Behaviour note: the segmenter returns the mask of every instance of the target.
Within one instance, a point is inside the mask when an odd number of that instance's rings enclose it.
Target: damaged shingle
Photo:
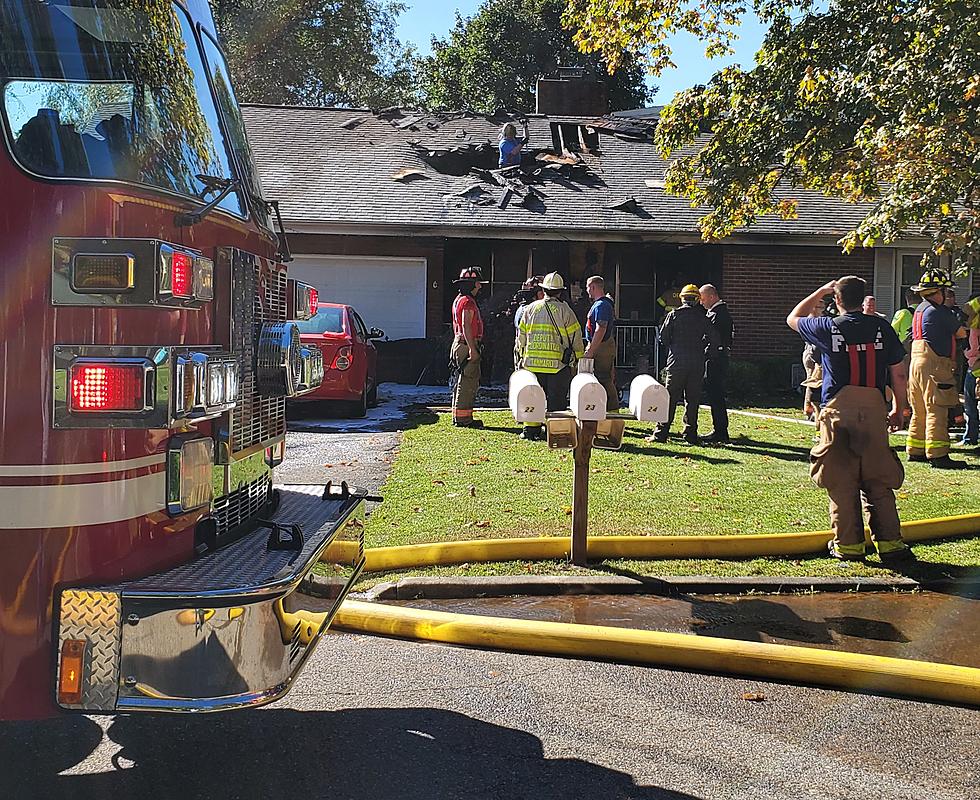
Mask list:
[[[409,183],[417,180],[428,179],[429,175],[422,170],[415,168],[408,168],[406,167],[399,170],[391,175],[392,180],[405,183]]]
[[[339,125],[340,128],[351,130],[363,123],[367,118],[363,116],[356,116],[349,119]]]
[[[406,129],[413,128],[419,124],[423,119],[419,117],[409,117],[394,123],[396,128],[403,130]]]
[[[634,197],[629,197],[603,207],[607,209],[632,213],[639,213],[640,207],[637,201]]]

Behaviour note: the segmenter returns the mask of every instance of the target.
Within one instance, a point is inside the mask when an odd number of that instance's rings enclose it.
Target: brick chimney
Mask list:
[[[608,87],[605,83],[586,77],[585,69],[581,67],[560,67],[556,76],[538,79],[536,86],[536,113],[548,115],[589,116],[601,116],[609,113]]]

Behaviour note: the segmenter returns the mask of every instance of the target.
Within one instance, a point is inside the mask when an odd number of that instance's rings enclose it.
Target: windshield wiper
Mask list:
[[[202,201],[210,192],[218,192],[205,206],[194,212],[176,214],[175,225],[179,227],[190,227],[199,223],[225,199],[232,191],[241,187],[239,178],[226,178],[202,174],[194,176],[204,185],[200,197]]]
[[[267,208],[275,213],[278,226],[277,234],[279,241],[278,255],[281,262],[286,264],[294,260],[291,252],[283,223],[278,200],[272,201],[261,201],[266,204]]]

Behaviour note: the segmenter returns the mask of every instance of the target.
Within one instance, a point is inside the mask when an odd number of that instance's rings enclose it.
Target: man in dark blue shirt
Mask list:
[[[823,369],[822,406],[818,419],[819,443],[811,449],[811,475],[816,484],[828,492],[833,539],[828,546],[832,556],[844,560],[863,560],[865,556],[864,520],[861,506],[869,513],[871,534],[881,561],[887,565],[915,559],[902,539],[894,491],[904,482],[904,469],[889,444],[889,430],[898,430],[902,424],[906,389],[903,346],[887,320],[861,313],[867,282],[853,275],[828,283],[801,301],[787,318],[787,324],[820,352]],[[830,292],[842,314],[834,318],[808,316],[815,303]],[[887,408],[884,391],[889,383],[892,389],[892,408]]]
[[[615,379],[615,363],[617,351],[615,314],[613,301],[605,292],[604,279],[600,276],[592,276],[587,280],[586,287],[589,297],[594,301],[587,316],[585,335],[586,350],[583,357],[594,359],[594,373],[598,381],[603,384],[607,394],[607,411],[619,411],[619,397]]]
[[[950,442],[948,428],[949,409],[959,405],[958,385],[955,379],[957,348],[957,339],[966,338],[967,332],[959,318],[945,303],[947,294],[954,286],[950,276],[944,270],[930,269],[922,277],[919,284],[913,288],[924,299],[913,313],[909,387],[909,400],[912,410],[907,441],[908,461],[927,461],[932,467],[946,469],[965,468],[966,463],[949,458]]]

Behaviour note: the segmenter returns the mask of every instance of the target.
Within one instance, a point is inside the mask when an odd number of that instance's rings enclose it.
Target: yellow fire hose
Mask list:
[[[794,556],[823,553],[833,533],[825,531],[767,534],[710,535],[702,536],[595,536],[588,539],[588,553],[591,558],[685,559],[740,559],[773,556]],[[563,559],[569,555],[570,539],[566,536],[474,540],[408,545],[366,549],[365,572],[375,572],[475,562]],[[918,542],[953,536],[980,534],[980,513],[909,522],[902,525],[903,536],[907,542]],[[339,542],[329,546],[323,557],[324,562],[339,563],[352,560],[357,554],[357,543]]]
[[[676,667],[700,672],[727,673],[798,683],[808,683],[860,691],[877,692],[980,706],[980,669],[959,666],[810,648],[601,626],[533,621],[430,611],[347,600],[335,618],[335,626],[350,631],[520,652]]]
[[[349,631],[513,651],[674,667],[698,671],[726,673],[976,705],[980,705],[980,669],[959,666],[826,650],[610,627],[533,621],[428,611],[347,600],[334,619],[336,627]],[[715,536],[601,536],[588,539],[590,557],[664,559],[793,556],[824,552],[831,535],[830,530],[779,534]],[[568,536],[447,542],[367,549],[365,571],[382,571],[473,562],[567,558],[569,550]],[[980,533],[980,513],[904,523],[903,536],[909,543]],[[322,560],[339,563],[357,556],[357,544],[342,542],[330,547]],[[305,633],[311,636],[320,620],[307,612],[289,617],[289,627],[301,622]]]

